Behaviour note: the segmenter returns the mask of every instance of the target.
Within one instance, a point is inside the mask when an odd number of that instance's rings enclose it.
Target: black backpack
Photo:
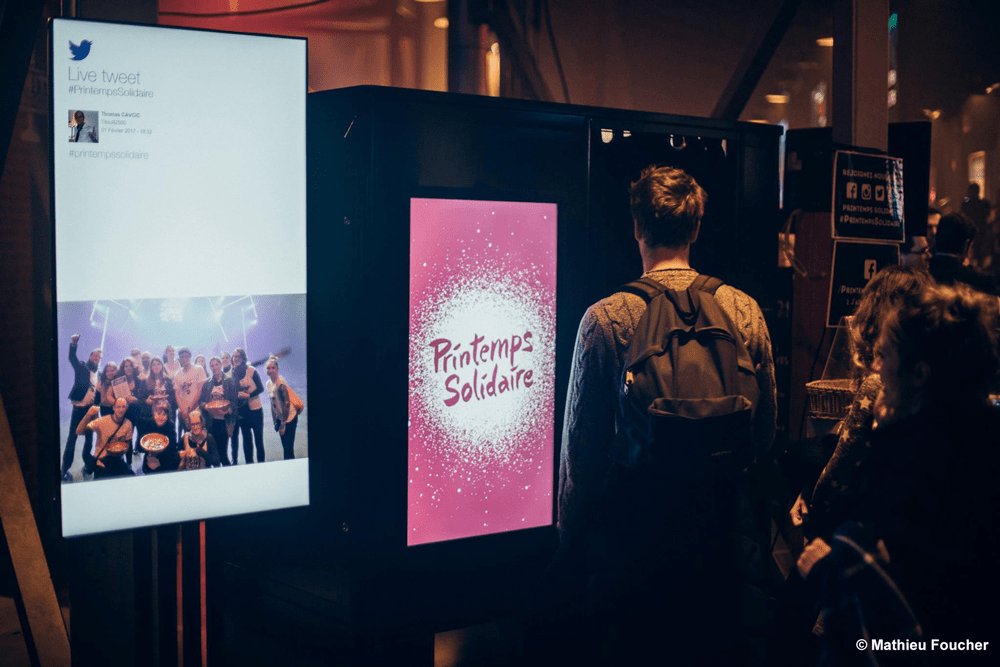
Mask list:
[[[642,297],[649,304],[637,324],[624,361],[610,464],[587,540],[587,604],[613,618],[625,628],[641,628],[643,619],[655,619],[674,640],[702,642],[696,645],[726,651],[737,645],[735,633],[720,641],[718,628],[741,628],[747,544],[741,511],[747,479],[746,468],[753,462],[752,416],[759,392],[752,360],[735,325],[713,296],[722,281],[699,275],[687,290],[673,291],[651,279],[642,279],[620,288]]]
[[[643,298],[649,304],[637,324],[624,361],[616,417],[616,439],[609,453],[615,464],[628,468],[647,468],[667,477],[698,483],[710,478],[734,478],[753,461],[752,416],[759,394],[754,365],[735,324],[713,296],[723,281],[700,274],[687,290],[673,291],[651,278],[643,278],[620,288]]]

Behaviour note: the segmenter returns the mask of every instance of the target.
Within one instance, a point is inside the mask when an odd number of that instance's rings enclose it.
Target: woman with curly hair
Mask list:
[[[855,643],[858,637],[892,637],[901,639],[959,641],[995,634],[995,615],[988,613],[1000,592],[1000,571],[996,566],[1000,529],[995,509],[1000,505],[1000,488],[995,479],[1000,460],[996,434],[1000,432],[1000,412],[989,399],[1000,372],[998,300],[963,285],[931,286],[914,295],[887,316],[875,348],[874,369],[881,374],[883,386],[875,406],[876,426],[871,436],[870,484],[852,521],[844,522],[828,540],[818,538],[809,544],[799,561],[799,573],[823,578],[824,648],[825,664],[848,664],[859,655]],[[953,664],[956,658],[943,656],[935,664]]]
[[[810,533],[827,534],[849,516],[852,504],[857,498],[869,451],[866,445],[872,430],[875,400],[882,386],[879,374],[872,369],[875,358],[874,347],[886,316],[898,308],[907,296],[918,293],[933,282],[928,273],[915,267],[903,266],[888,266],[877,273],[865,287],[855,310],[850,331],[850,338],[854,370],[851,384],[855,395],[848,413],[840,427],[836,448],[813,489],[810,501],[801,495],[792,510],[793,524],[800,525],[808,518]]]
[[[112,361],[108,361],[102,372],[98,377],[95,388],[98,404],[100,408],[99,412],[100,416],[107,416],[112,414],[115,401],[115,397],[112,389],[112,383],[118,371],[118,365]]]
[[[128,393],[124,397],[127,402],[126,418],[133,424],[133,432],[138,431],[135,427],[139,424],[141,408],[138,396],[140,382],[138,378],[137,368],[133,357],[126,357],[122,361],[115,377],[115,381],[128,386]],[[126,453],[127,462],[131,467],[133,452],[131,447]]]
[[[149,371],[145,378],[140,380],[137,395],[140,400],[140,430],[139,437],[145,435],[153,421],[154,411],[157,404],[164,403],[169,419],[173,423],[177,409],[172,380],[169,377],[160,356],[151,359]]]
[[[167,345],[162,358],[163,364],[168,377],[172,378],[180,368],[180,364],[176,357],[176,351],[174,345]]]

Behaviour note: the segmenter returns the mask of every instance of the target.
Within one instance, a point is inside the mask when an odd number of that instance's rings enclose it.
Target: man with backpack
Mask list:
[[[689,264],[690,245],[698,238],[707,195],[691,176],[677,168],[650,166],[630,187],[630,206],[644,271],[642,278],[590,307],[582,319],[577,337],[567,398],[560,462],[558,505],[561,559],[582,572],[584,604],[598,624],[590,641],[602,634],[639,651],[636,640],[654,634],[664,646],[663,658],[678,654],[679,646],[669,638],[686,639],[693,657],[726,644],[739,622],[739,569],[766,568],[766,554],[735,556],[748,548],[737,519],[738,488],[746,485],[745,468],[771,446],[775,431],[776,399],[771,344],[762,312],[754,299],[737,289],[697,273]],[[700,630],[710,629],[718,639],[709,646],[691,647],[709,640]]]

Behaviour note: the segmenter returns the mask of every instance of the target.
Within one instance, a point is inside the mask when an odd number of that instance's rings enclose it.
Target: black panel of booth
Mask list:
[[[287,564],[346,572],[345,594],[329,596],[345,607],[345,623],[415,633],[462,627],[518,613],[537,582],[556,545],[555,515],[556,475],[565,396],[576,330],[586,307],[642,272],[628,210],[628,186],[648,164],[675,165],[691,172],[707,191],[710,201],[691,263],[750,293],[766,308],[773,295],[777,261],[779,127],[553,104],[376,87],[361,87],[309,94],[308,290],[309,332],[311,506],[307,517],[286,513],[272,523],[284,541],[273,550]],[[555,204],[558,214],[554,399],[550,525],[408,547],[408,419],[410,302],[410,228],[412,199]],[[230,555],[249,526],[245,518],[215,522],[218,552]],[[262,533],[253,528],[257,549]]]

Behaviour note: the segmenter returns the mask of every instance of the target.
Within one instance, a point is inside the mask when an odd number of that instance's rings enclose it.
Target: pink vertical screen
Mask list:
[[[549,203],[422,199],[411,199],[410,277],[408,546],[547,525],[552,523],[555,349],[557,206]]]

